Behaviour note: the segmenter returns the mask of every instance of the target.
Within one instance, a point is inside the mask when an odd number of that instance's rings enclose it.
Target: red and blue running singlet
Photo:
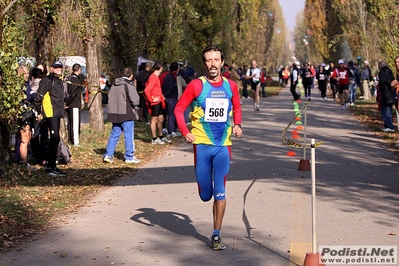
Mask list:
[[[194,144],[205,144],[219,146],[228,146],[232,144],[231,137],[232,130],[230,120],[232,113],[232,104],[231,100],[232,96],[232,92],[228,80],[223,77],[223,81],[221,86],[216,86],[212,84],[204,77],[200,77],[203,86],[202,91],[198,97],[193,102],[193,111],[191,115],[192,123],[192,132],[196,137]]]

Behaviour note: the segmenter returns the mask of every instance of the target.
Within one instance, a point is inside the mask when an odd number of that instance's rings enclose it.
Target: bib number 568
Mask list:
[[[209,117],[223,117],[224,115],[224,109],[222,108],[209,108]]]

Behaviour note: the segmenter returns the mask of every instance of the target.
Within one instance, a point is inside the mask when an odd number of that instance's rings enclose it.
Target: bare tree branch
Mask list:
[[[9,10],[18,0],[12,0],[7,6],[6,8],[2,10],[1,15],[4,16]]]

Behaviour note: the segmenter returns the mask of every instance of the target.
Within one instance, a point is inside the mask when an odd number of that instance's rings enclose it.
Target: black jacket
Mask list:
[[[395,100],[395,92],[394,88],[391,87],[391,83],[394,79],[393,73],[392,72],[389,68],[388,66],[384,66],[380,71],[378,76],[379,78],[379,90],[381,99],[381,103],[388,105],[394,104]]]
[[[151,73],[148,71],[144,69],[137,74],[136,79],[137,83],[136,84],[137,88],[137,92],[139,93],[143,93],[144,89],[145,89],[145,85],[148,80]]]
[[[50,74],[42,79],[39,85],[39,87],[34,99],[34,109],[40,114],[44,114],[44,118],[57,117],[61,118],[64,117],[64,90],[63,81],[58,77],[53,74]]]
[[[178,97],[178,92],[176,75],[170,72],[165,76],[162,86],[162,91],[165,98],[173,98],[177,99]]]
[[[81,103],[82,93],[84,88],[80,85],[77,84],[81,84],[80,78],[74,73],[73,72],[69,78],[69,82],[70,80],[71,84],[67,83],[67,90],[69,97],[70,98],[66,101],[66,105],[70,108],[81,108]]]

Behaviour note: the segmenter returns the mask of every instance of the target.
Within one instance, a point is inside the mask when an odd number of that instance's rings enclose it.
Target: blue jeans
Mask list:
[[[266,83],[261,83],[261,85],[262,97],[266,97],[266,94],[265,89]]]
[[[110,136],[108,140],[108,144],[106,148],[106,154],[103,156],[113,156],[118,142],[121,134],[123,131],[124,135],[125,150],[125,154],[124,156],[125,160],[130,160],[133,158],[134,154],[134,121],[132,120],[130,121],[126,121],[122,123],[114,123],[112,124],[112,128]]]
[[[349,88],[349,102],[354,103],[355,103],[356,95],[357,85],[358,84],[354,83],[350,85]]]
[[[394,129],[394,126],[392,120],[392,104],[388,105],[381,103],[381,107],[380,105],[381,111],[381,116],[384,123],[384,128],[387,128]]]
[[[177,127],[176,119],[174,114],[174,110],[177,103],[177,98],[166,98],[167,112],[167,124],[168,134],[172,134],[171,133],[176,131]]]

